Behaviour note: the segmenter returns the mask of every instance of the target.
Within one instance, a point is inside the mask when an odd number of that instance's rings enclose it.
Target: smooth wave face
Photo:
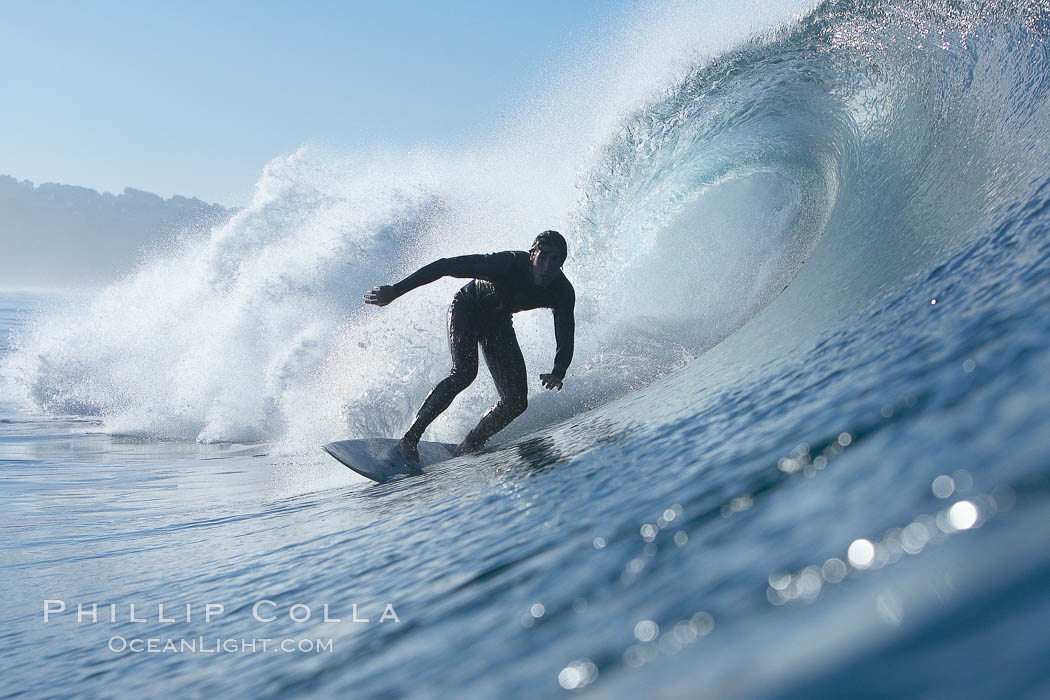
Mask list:
[[[244,479],[213,522],[194,514],[213,507],[201,473],[229,486],[221,472],[187,470],[184,502],[144,505],[109,533],[121,543],[78,566],[103,568],[144,541],[159,551],[112,586],[156,599],[170,598],[168,572],[191,550],[212,591],[247,601],[264,578],[273,596],[411,601],[409,627],[337,631],[337,653],[323,662],[295,657],[277,667],[220,656],[197,690],[228,690],[237,670],[239,690],[264,694],[350,690],[367,694],[548,695],[585,686],[604,696],[890,696],[1034,696],[1047,685],[1046,593],[1050,435],[1050,238],[1050,52],[1047,4],[912,2],[831,2],[761,14],[757,34],[729,8],[670,7],[637,21],[652,61],[615,80],[598,77],[565,103],[565,122],[527,119],[499,145],[474,153],[336,158],[307,149],[268,165],[251,206],[202,239],[188,239],[76,308],[41,316],[1,359],[9,393],[43,412],[96,417],[106,433],[210,442],[270,441],[265,504]],[[443,312],[458,282],[434,283],[381,310],[360,306],[361,293],[443,255],[526,247],[535,232],[552,226],[566,232],[578,302],[577,354],[562,395],[537,392],[498,448],[396,484],[315,490],[335,478],[316,446],[337,437],[396,435],[448,365]],[[485,374],[429,432],[431,439],[457,440],[496,396]],[[546,370],[554,357],[550,314],[535,312],[514,319],[532,375]],[[125,688],[150,688],[155,669],[123,667]],[[232,563],[215,543],[240,534]],[[16,652],[30,670],[42,663],[22,648]],[[67,645],[93,660],[83,641]],[[217,526],[219,535],[183,534]]]

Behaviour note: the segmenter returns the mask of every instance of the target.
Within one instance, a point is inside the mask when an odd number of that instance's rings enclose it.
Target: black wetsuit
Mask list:
[[[524,361],[512,324],[511,315],[520,311],[541,308],[553,309],[557,347],[552,374],[563,378],[572,358],[574,343],[574,316],[575,294],[571,284],[560,270],[547,288],[536,285],[532,275],[530,254],[523,251],[507,251],[484,255],[471,255],[441,259],[424,267],[393,286],[396,297],[445,276],[474,279],[457,292],[449,309],[448,328],[452,365],[450,375],[436,386],[426,398],[405,437],[417,442],[429,424],[449,406],[456,395],[472,383],[478,372],[478,349],[479,343],[499,394],[499,400],[462,443],[466,449],[477,448],[524,411],[527,405],[527,377]]]

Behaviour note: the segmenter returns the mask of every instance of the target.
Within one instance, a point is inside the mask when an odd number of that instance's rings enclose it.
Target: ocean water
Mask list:
[[[624,20],[629,43],[613,39],[555,77],[521,116],[473,151],[338,156],[307,147],[266,167],[250,205],[216,229],[188,233],[106,288],[81,293],[0,293],[1,690],[6,697],[342,693],[357,697],[838,697],[1009,698],[1050,696],[1050,315],[1050,52],[1047,4],[884,1],[755,6],[656,5]],[[578,304],[577,353],[562,393],[543,392],[535,378],[554,358],[549,312],[520,313],[515,320],[533,382],[529,410],[482,454],[448,461],[420,476],[375,486],[328,458],[318,447],[331,439],[399,434],[428,390],[448,369],[443,312],[459,282],[444,279],[379,310],[360,305],[361,292],[444,255],[527,247],[535,232],[555,226],[566,234]],[[426,437],[456,441],[496,397],[485,370]]]

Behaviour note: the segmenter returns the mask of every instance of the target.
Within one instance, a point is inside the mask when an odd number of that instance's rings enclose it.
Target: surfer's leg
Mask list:
[[[481,336],[481,347],[499,395],[499,400],[457,447],[457,452],[461,454],[479,449],[490,438],[509,424],[527,408],[527,375],[524,359],[509,318],[495,332]]]
[[[468,300],[457,294],[449,310],[448,319],[448,328],[452,368],[450,374],[429,393],[416,415],[412,424],[402,439],[402,450],[405,457],[418,461],[417,445],[424,431],[440,414],[446,410],[457,395],[473,382],[478,372],[478,335],[475,327],[473,310]]]

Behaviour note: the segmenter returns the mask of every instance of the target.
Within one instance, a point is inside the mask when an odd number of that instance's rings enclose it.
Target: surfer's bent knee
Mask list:
[[[448,378],[458,390],[462,390],[468,387],[476,378],[477,374],[477,370],[466,370],[454,368]]]

